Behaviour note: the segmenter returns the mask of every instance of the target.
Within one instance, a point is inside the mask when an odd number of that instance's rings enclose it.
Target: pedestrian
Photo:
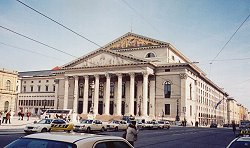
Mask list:
[[[126,131],[126,139],[133,147],[134,145],[134,143],[137,139],[137,137],[139,130],[137,130],[136,125],[136,121],[132,121],[131,124],[130,123]]]
[[[26,113],[27,119],[28,122],[29,120],[29,118],[31,114],[29,111]]]
[[[7,122],[6,119],[7,110],[5,110],[3,114],[3,118],[2,123],[6,122],[5,123]]]
[[[21,110],[19,110],[18,115],[19,118],[17,119],[20,120],[21,116]]]
[[[24,114],[22,110],[21,109],[20,117],[21,115],[21,120],[23,120]]]
[[[236,130],[236,125],[234,121],[232,122],[232,126],[234,134],[235,134]]]
[[[7,111],[5,123],[7,124],[9,120],[9,124],[11,124],[10,119],[11,113],[10,112],[12,111],[9,111],[8,113]]]

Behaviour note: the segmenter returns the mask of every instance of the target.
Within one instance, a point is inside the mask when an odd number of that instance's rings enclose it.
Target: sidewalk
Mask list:
[[[32,123],[37,120],[40,120],[36,117],[30,117],[29,121],[27,121],[27,117],[24,117],[23,120],[17,120],[20,118],[17,116],[13,116],[10,121],[11,121],[11,124],[7,123],[8,124],[2,123],[1,122],[0,129],[19,129],[23,128],[28,124]]]

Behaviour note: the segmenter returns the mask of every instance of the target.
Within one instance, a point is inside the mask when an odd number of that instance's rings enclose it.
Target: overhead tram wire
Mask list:
[[[61,23],[60,23],[57,21],[46,15],[31,7],[19,0],[15,0],[18,2],[30,9],[41,15],[57,24],[73,33],[90,42],[97,46],[102,48],[102,46],[101,46],[95,42],[87,38],[73,30],[66,26]]]
[[[51,46],[39,41],[27,36],[12,30],[0,25],[0,27],[8,31],[23,37],[32,41],[40,44],[47,47],[62,53],[72,57],[79,58],[75,56],[66,52]]]
[[[26,49],[12,45],[5,43],[4,43],[0,41],[0,45],[1,43],[2,45],[7,46],[13,48],[20,49],[20,50],[28,52],[39,55],[49,58],[60,61],[64,61],[61,59],[59,59],[56,57],[49,56],[38,52],[32,51],[34,50]]]
[[[240,25],[229,39],[217,54],[210,63],[212,64],[215,60],[225,48],[227,45],[232,39],[238,31],[248,19],[250,17],[250,13],[246,18]]]
[[[79,36],[92,43],[96,45],[102,49],[104,49],[103,47],[91,40],[85,37],[69,28],[62,24],[58,22],[44,14],[33,8],[24,3],[19,0],[15,0],[18,2],[30,9],[43,16],[50,20],[66,29]],[[133,10],[152,27],[157,31],[159,32],[153,25],[146,20],[146,18],[141,15],[132,7],[125,1],[123,0],[124,3]],[[146,70],[141,67],[142,66],[135,65],[138,67],[144,70]],[[177,84],[172,83],[172,84],[177,86],[181,87],[183,87]],[[166,79],[161,77],[162,79],[167,81]],[[162,90],[164,89],[160,88],[158,89],[162,89]],[[92,62],[91,64],[93,64]]]

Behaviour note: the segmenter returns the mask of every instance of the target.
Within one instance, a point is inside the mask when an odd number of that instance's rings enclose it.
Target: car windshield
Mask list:
[[[152,124],[152,121],[148,121],[145,123],[149,124]]]
[[[52,121],[53,120],[47,119],[43,119],[39,121],[38,124],[50,124]]]
[[[76,145],[71,143],[69,143],[58,141],[47,140],[39,139],[23,138],[21,138],[13,142],[6,146],[6,148],[35,148],[33,147],[42,148],[53,148],[57,147],[64,148],[76,148]]]
[[[164,121],[158,121],[159,124],[164,124]]]
[[[92,124],[93,120],[84,120],[80,123],[87,124]]]
[[[235,142],[234,142],[231,144],[229,148],[249,148],[250,146],[250,141],[237,141]]]

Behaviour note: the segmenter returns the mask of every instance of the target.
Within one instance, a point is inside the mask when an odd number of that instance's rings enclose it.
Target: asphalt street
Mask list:
[[[231,128],[206,128],[184,127],[172,127],[168,131],[167,129],[155,130],[142,130],[139,132],[138,139],[135,143],[135,148],[164,148],[168,147],[173,148],[224,148],[236,137],[233,133]],[[0,130],[0,147],[4,147],[9,143],[22,136],[27,135],[23,131],[23,129],[11,129],[9,130]],[[101,133],[95,133],[98,134],[113,135],[118,136],[122,136],[122,131],[117,132],[111,131]]]

